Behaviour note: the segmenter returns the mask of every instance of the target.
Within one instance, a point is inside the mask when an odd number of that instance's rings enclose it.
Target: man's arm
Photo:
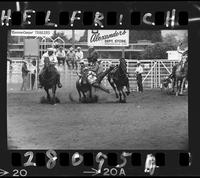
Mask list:
[[[81,54],[80,60],[81,59],[83,59],[83,52],[81,51],[80,55]]]

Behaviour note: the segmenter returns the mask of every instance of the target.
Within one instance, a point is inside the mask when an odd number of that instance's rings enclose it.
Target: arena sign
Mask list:
[[[48,37],[53,35],[54,30],[11,30],[11,36],[37,36]]]
[[[129,44],[129,30],[88,30],[88,46],[128,46]]]

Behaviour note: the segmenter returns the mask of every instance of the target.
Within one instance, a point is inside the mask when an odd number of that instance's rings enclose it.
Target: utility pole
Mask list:
[[[72,30],[72,46],[74,50],[75,48],[75,30]]]

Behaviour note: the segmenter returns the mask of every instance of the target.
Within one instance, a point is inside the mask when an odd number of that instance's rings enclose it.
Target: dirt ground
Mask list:
[[[72,91],[65,89],[61,89],[57,91],[57,95],[61,103],[54,105],[40,103],[40,98],[46,94],[43,90],[35,91],[8,91],[7,98],[8,145],[9,149],[93,149],[152,149],[188,149],[188,99],[187,95],[178,97],[164,93],[159,90],[147,90],[142,93],[133,92],[127,99],[127,103],[117,103],[114,93],[108,94],[98,91],[99,100],[98,103],[86,104],[78,103],[78,95],[76,91]],[[69,95],[71,93],[75,101],[70,101]]]

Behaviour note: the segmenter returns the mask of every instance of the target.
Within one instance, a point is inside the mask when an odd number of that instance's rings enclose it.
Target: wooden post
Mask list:
[[[122,47],[122,58],[125,58],[125,47]]]

